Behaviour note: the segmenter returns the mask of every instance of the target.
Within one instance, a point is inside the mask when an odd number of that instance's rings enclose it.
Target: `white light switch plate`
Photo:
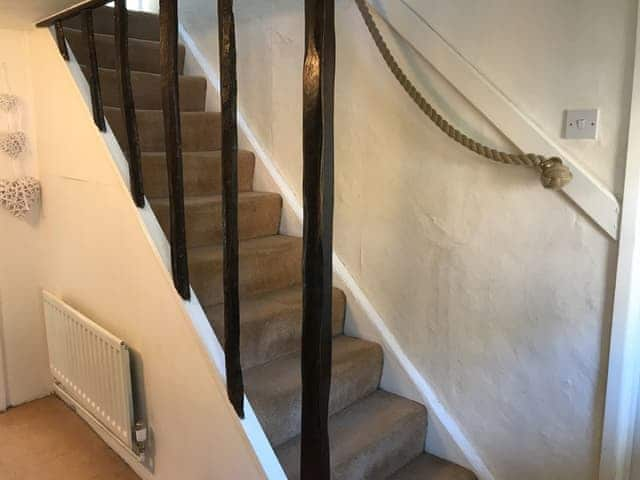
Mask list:
[[[591,139],[595,140],[597,136],[599,113],[598,109],[589,109],[587,110],[567,110],[565,113],[565,125],[564,138],[569,139]]]

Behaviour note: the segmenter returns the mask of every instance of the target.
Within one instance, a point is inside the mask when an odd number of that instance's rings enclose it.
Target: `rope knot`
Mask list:
[[[559,190],[565,187],[573,178],[571,171],[565,166],[560,158],[554,157],[541,161],[538,166],[541,173],[541,179],[542,185],[546,188],[554,190]]]

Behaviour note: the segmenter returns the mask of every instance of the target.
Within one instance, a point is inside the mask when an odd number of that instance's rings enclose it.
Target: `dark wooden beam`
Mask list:
[[[99,72],[94,33],[93,20],[93,14],[92,10],[86,10],[82,12],[82,31],[85,44],[88,50],[89,66],[89,83],[91,95],[92,106],[94,121],[99,130],[105,132],[106,126],[100,85]]]
[[[329,480],[331,476],[328,428],[328,418],[331,375],[332,333],[331,329],[334,180],[334,127],[335,33],[334,0],[305,0],[305,55],[303,71],[303,192],[304,202],[303,285],[302,392],[301,480]]]
[[[186,240],[183,175],[178,77],[178,11],[177,0],[160,0],[160,49],[162,96],[166,156],[169,186],[170,218],[170,232],[172,272],[175,287],[183,299],[190,299],[190,290]]]
[[[69,61],[69,55],[65,38],[64,29],[61,21],[55,21],[55,27],[56,39],[57,43],[60,53],[65,60]]]
[[[141,160],[141,154],[133,93],[132,89],[128,50],[128,14],[125,0],[115,0],[114,21],[116,68],[121,100],[121,110],[126,131],[127,137],[128,157],[131,193],[135,204],[141,208],[145,205]]]
[[[36,27],[49,27],[59,21],[61,22],[74,17],[88,9],[94,9],[102,6],[113,0],[87,0],[78,3],[69,8],[63,10],[45,18],[36,23]]]
[[[222,153],[223,247],[224,322],[225,336],[226,377],[228,397],[240,417],[244,419],[244,390],[240,354],[239,265],[238,212],[238,170],[237,161],[238,145],[237,122],[237,82],[235,29],[233,7],[233,0],[218,0],[219,57],[220,61],[222,129]]]

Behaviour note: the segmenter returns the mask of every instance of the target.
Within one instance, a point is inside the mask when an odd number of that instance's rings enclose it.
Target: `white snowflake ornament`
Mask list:
[[[8,210],[15,218],[22,218],[30,212],[34,205],[40,199],[41,189],[40,182],[36,179],[32,177],[21,177],[15,180],[4,180],[0,179],[0,206]]]

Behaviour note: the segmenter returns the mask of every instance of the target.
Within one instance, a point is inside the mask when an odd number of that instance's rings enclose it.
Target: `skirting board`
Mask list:
[[[381,387],[387,391],[408,397],[425,405],[429,413],[429,425],[426,445],[430,452],[470,468],[480,480],[494,480],[494,477],[460,427],[437,396],[434,390],[405,354],[394,335],[389,331],[383,319],[338,256],[334,252],[333,259],[336,286],[341,287],[347,296],[347,317],[344,332],[377,342],[383,347],[385,359]],[[245,119],[243,113],[238,111],[239,144],[253,151],[257,160],[255,176],[256,186],[261,190],[277,191],[283,198],[283,216],[281,228],[285,234],[301,235],[303,211],[301,204],[273,161],[262,146]],[[211,109],[218,107],[217,99],[211,98],[211,92],[219,92],[219,78],[217,72],[181,24],[179,30],[181,41],[186,46],[185,74],[202,75],[207,79],[207,107]]]
[[[71,408],[100,436],[102,440],[124,460],[141,479],[146,480],[153,480],[153,474],[142,464],[143,458],[138,456],[119,441],[99,422],[95,419],[93,415],[87,411],[78,403],[69,396],[57,383],[54,387],[55,394]]]

